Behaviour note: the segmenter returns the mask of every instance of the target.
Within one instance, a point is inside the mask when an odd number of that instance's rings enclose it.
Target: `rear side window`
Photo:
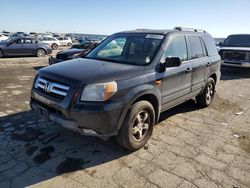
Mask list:
[[[167,47],[166,51],[165,52],[165,58],[170,57],[178,57],[183,61],[187,60],[187,50],[186,41],[184,36],[177,36],[172,39]]]
[[[191,55],[190,59],[194,59],[204,57],[206,54],[203,53],[203,49],[200,37],[198,36],[188,36],[189,43],[190,49],[190,57]]]
[[[209,35],[204,35],[203,37],[207,50],[209,56],[218,56],[218,52],[216,47],[214,39]]]

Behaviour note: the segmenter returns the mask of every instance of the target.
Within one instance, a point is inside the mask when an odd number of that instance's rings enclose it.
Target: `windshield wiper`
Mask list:
[[[105,58],[91,57],[86,57],[84,58],[98,60],[102,61],[111,62],[123,64],[133,65],[142,66],[142,65],[132,62],[124,60],[118,60]]]

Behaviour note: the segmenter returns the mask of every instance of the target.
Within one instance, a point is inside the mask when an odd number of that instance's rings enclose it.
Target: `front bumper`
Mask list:
[[[52,48],[47,48],[46,51],[47,55],[52,53]]]
[[[67,104],[66,99],[59,103],[42,96],[32,91],[30,105],[32,109],[49,120],[64,127],[73,131],[78,132],[84,135],[95,136],[102,138],[106,138],[117,134],[120,127],[119,122],[122,111],[122,105],[114,103],[110,104],[85,104],[77,103],[73,105],[71,103]]]
[[[63,61],[63,60],[58,59],[51,56],[50,55],[48,62],[49,60],[49,65],[55,64]]]
[[[222,66],[223,64],[223,66],[238,67],[247,67],[245,68],[250,67],[250,62],[245,62],[235,61],[231,61],[223,60]]]

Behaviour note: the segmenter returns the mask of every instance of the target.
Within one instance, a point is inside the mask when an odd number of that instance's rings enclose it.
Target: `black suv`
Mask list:
[[[130,150],[135,150],[141,148],[149,139],[152,133],[154,125],[157,123],[160,113],[196,96],[197,103],[205,107],[212,103],[214,96],[216,83],[220,80],[220,72],[221,60],[216,48],[215,43],[211,36],[204,31],[197,30],[185,29],[179,27],[172,30],[139,30],[116,33],[109,37],[101,43],[84,58],[71,60],[57,64],[41,69],[35,79],[31,95],[31,108],[45,116],[52,121],[72,130],[79,132],[86,135],[93,135],[104,138],[115,135],[117,140],[120,145]]]
[[[221,56],[222,61],[223,59],[223,63],[222,65],[233,67],[250,67],[250,34],[238,34],[236,35],[231,35],[226,38],[223,43],[220,43],[219,48],[219,53]]]

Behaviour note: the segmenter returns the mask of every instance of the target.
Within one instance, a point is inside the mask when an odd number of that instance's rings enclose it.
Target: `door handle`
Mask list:
[[[211,62],[207,62],[206,66],[209,67],[207,66],[211,66]]]
[[[191,68],[187,68],[186,71],[186,73],[191,73],[192,71],[192,69]]]

